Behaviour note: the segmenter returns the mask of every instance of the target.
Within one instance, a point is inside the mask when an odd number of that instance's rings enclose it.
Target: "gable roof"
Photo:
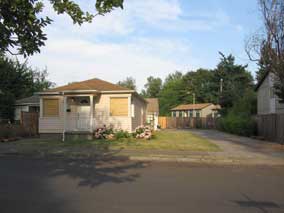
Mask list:
[[[147,108],[147,112],[159,112],[159,103],[158,98],[146,98],[147,103],[148,101]]]
[[[69,91],[84,90],[88,90],[107,91],[130,91],[130,89],[111,83],[97,78],[93,78],[95,79],[86,80],[84,81],[71,83],[66,85],[51,89],[44,91],[45,92],[58,92]]]
[[[257,84],[255,88],[255,90],[256,92],[266,78],[268,76],[269,72],[268,70],[263,76],[259,82]]]
[[[171,109],[171,111],[182,110],[200,110],[210,105],[212,105],[212,103],[203,103],[199,104],[185,104],[179,105]]]
[[[17,100],[16,99],[15,105],[39,105],[39,96],[35,95],[25,98]]]

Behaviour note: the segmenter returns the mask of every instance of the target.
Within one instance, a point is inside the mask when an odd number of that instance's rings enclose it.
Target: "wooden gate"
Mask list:
[[[21,124],[24,128],[26,132],[27,131],[29,135],[37,135],[38,133],[38,126],[39,114],[36,112],[23,112],[22,110],[21,115]]]

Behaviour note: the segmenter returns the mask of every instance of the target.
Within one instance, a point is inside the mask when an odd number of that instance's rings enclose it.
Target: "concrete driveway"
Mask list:
[[[216,152],[208,153],[210,156],[218,158],[231,159],[233,160],[256,164],[284,164],[284,146],[280,144],[263,141],[245,137],[238,136],[214,130],[188,130],[193,133],[199,135],[208,139],[219,146],[223,150],[220,152]]]

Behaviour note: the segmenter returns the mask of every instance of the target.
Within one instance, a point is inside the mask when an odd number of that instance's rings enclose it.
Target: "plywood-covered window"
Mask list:
[[[43,99],[43,117],[58,117],[59,115],[59,100],[57,99]]]
[[[128,116],[128,109],[129,111],[128,104],[128,97],[113,97],[111,98],[110,99],[110,115],[113,116]]]

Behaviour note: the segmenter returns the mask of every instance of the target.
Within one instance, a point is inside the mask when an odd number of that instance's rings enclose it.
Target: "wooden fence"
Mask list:
[[[214,118],[196,118],[184,117],[186,118],[178,117],[159,117],[159,118],[158,122],[162,129],[166,129],[177,128],[182,129],[193,128],[197,128],[212,129],[216,128],[216,119]]]
[[[269,114],[267,115],[258,115],[256,119],[257,119],[258,135],[262,137],[267,140],[274,141],[282,143],[284,143],[284,114]]]
[[[29,133],[29,135],[37,135],[38,133],[38,124],[39,114],[36,112],[21,112],[21,125],[24,127],[25,131]]]

